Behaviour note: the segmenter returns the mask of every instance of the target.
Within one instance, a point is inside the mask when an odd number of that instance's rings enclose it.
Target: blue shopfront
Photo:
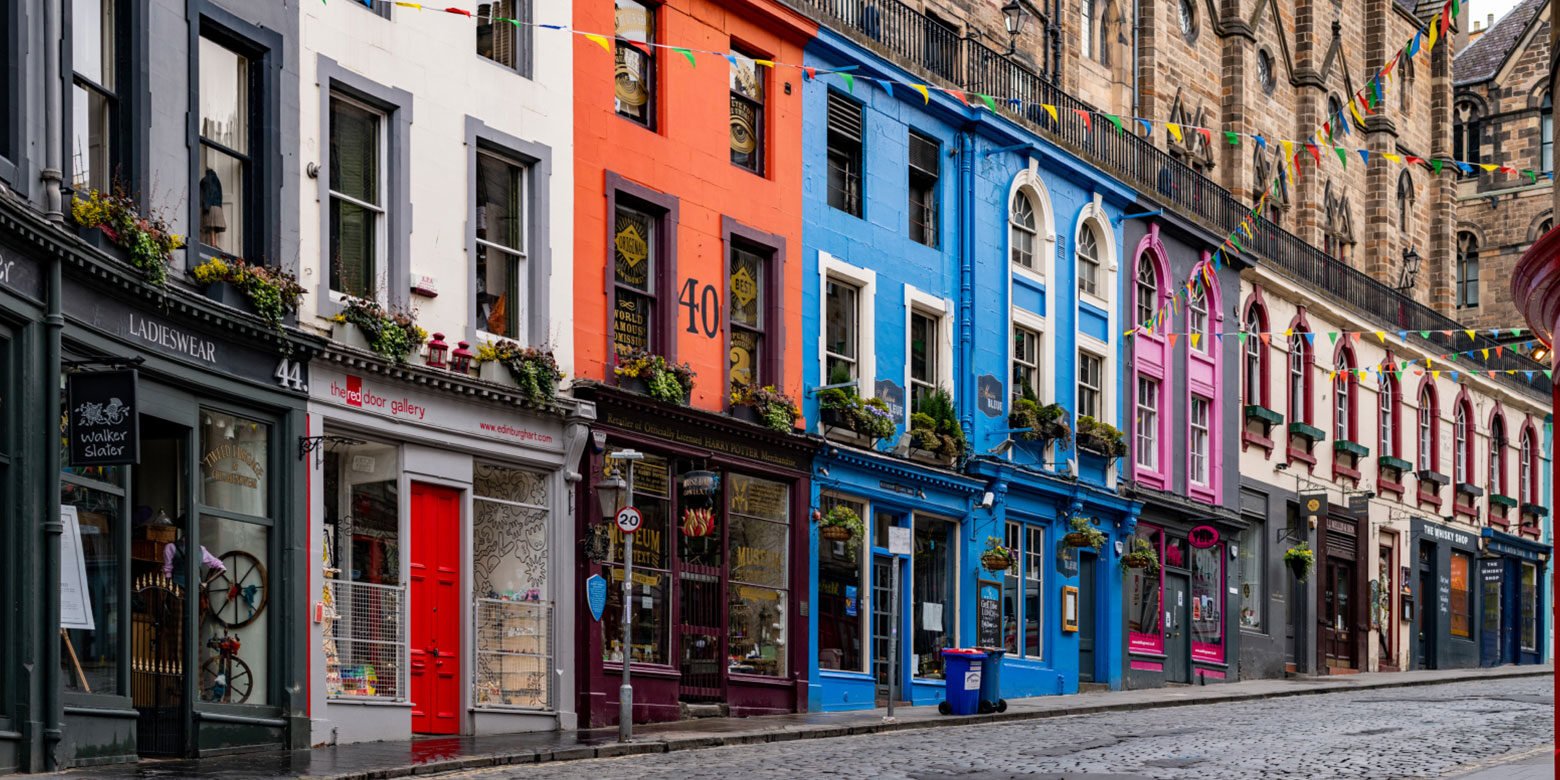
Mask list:
[[[1547,634],[1544,592],[1541,588],[1551,549],[1550,545],[1486,527],[1482,531],[1485,552],[1480,561],[1481,614],[1480,659],[1483,666],[1510,664],[1538,664],[1544,661],[1544,638]]]
[[[944,698],[942,649],[973,644],[973,581],[961,576],[972,558],[970,540],[984,483],[934,466],[843,444],[830,444],[815,463],[813,483],[816,493],[810,570],[812,636],[809,708],[812,712],[871,708],[888,700],[890,675],[896,673],[898,701],[932,705]],[[832,538],[816,521],[845,513],[860,519],[860,530],[847,538]]]

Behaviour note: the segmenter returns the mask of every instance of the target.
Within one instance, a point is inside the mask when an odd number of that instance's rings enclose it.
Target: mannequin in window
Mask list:
[[[182,533],[175,541],[164,546],[162,571],[163,575],[182,587],[186,583],[185,564],[185,556],[187,552],[187,541]],[[201,545],[201,581],[205,581],[215,574],[225,572],[226,568],[220,559],[210,553],[205,547]],[[157,517],[153,520],[153,524],[172,524],[164,511],[159,510]]]
[[[223,208],[223,193],[222,182],[213,169],[208,167],[200,183],[202,240],[209,245],[216,245],[220,234],[226,231],[225,214]]]

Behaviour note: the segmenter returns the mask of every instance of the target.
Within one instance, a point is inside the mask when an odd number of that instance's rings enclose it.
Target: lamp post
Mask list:
[[[634,553],[634,533],[624,533],[624,579],[622,585],[622,660],[619,717],[619,741],[625,743],[631,741],[633,692],[631,682],[631,611]],[[607,459],[614,464],[610,475],[594,485],[601,513],[604,518],[615,518],[620,509],[633,505],[633,463],[645,457],[635,450],[622,450],[608,455]],[[626,479],[619,473],[616,462],[625,462]]]
[[[1402,258],[1403,262],[1398,291],[1408,294],[1416,284],[1421,264],[1421,258],[1415,247],[1411,246],[1403,250]]]
[[[1017,39],[1022,32],[1027,20],[1027,13],[1019,0],[1010,0],[1001,9],[1004,16],[1004,22],[1006,30],[1010,37],[1009,47],[1006,53],[1010,55],[1015,53]]]

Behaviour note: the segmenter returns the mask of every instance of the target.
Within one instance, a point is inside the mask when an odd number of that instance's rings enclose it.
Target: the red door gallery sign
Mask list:
[[[1188,535],[1188,541],[1194,548],[1205,549],[1213,547],[1219,543],[1220,535],[1215,527],[1208,525],[1204,525],[1193,528]]]

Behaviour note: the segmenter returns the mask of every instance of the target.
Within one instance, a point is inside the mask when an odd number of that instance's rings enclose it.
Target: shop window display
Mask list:
[[[472,493],[472,545],[473,599],[476,613],[474,691],[475,707],[551,708],[552,595],[548,590],[549,483],[546,475],[501,465],[478,463],[474,466]]]
[[[125,492],[120,484],[80,481],[68,474],[62,484],[61,506],[75,508],[87,585],[85,596],[90,608],[92,629],[71,629],[63,635],[64,648],[60,658],[65,690],[93,694],[119,694],[119,661],[122,642],[118,626],[123,603],[120,579],[122,572],[120,535],[124,527]],[[103,469],[116,483],[121,479],[116,469]]]
[[[635,663],[670,665],[668,590],[670,579],[669,565],[668,520],[670,509],[670,474],[668,460],[647,455],[633,466],[634,486],[633,505],[640,509],[644,521],[634,537],[634,570],[630,605],[632,616],[631,660]],[[626,654],[622,646],[623,566],[624,540],[613,524],[609,523],[609,543],[604,575],[608,579],[607,602],[601,622],[603,661],[621,662]]]
[[[1003,624],[1004,646],[1012,656],[1041,657],[1042,582],[1044,567],[1043,529],[1014,521],[1007,521],[1004,544],[1014,553],[1013,565],[1003,573]]]
[[[1264,588],[1263,553],[1264,525],[1258,520],[1253,520],[1251,525],[1240,533],[1238,555],[1238,586],[1240,593],[1240,627],[1261,632],[1264,625],[1265,592]]]
[[[1450,563],[1451,618],[1450,623],[1450,632],[1453,637],[1472,638],[1472,592],[1470,588],[1471,576],[1471,557],[1467,554],[1453,550],[1451,554]]]
[[[1224,602],[1223,571],[1223,544],[1218,544],[1207,548],[1193,548],[1191,556],[1191,612],[1193,653],[1194,659],[1223,660],[1222,646],[1224,622],[1222,607]]]
[[[1523,562],[1521,566],[1520,581],[1520,647],[1525,652],[1537,652],[1537,587],[1538,575],[1537,568],[1534,564]]]
[[[1019,622],[1021,614],[1020,563],[1017,559],[1002,575],[1002,630],[1005,648],[1008,653],[1018,655],[1020,648]],[[1020,553],[1022,540],[1022,524],[1016,521],[1006,521],[1003,544],[1016,556]]]
[[[866,557],[862,535],[842,542],[820,539],[818,556],[818,662],[821,669],[865,672],[865,644],[867,611],[863,606]],[[837,506],[849,509],[865,522],[868,518],[866,503],[830,496],[823,496],[821,511],[827,512]]]
[[[728,672],[782,677],[786,672],[787,574],[789,523],[789,490],[784,484],[732,473],[728,478],[727,490],[729,534]]]
[[[268,704],[270,558],[269,477],[269,425],[213,410],[203,410],[200,440],[201,503],[203,510],[199,529],[200,561],[197,565],[204,583],[200,629],[200,695],[203,701],[237,703]],[[177,575],[181,565],[171,556],[167,564]],[[194,550],[176,549],[176,553],[193,556]]]
[[[1160,571],[1148,569],[1128,569],[1126,576],[1127,611],[1131,650],[1146,652],[1163,652],[1162,624],[1162,575]],[[1165,556],[1162,544],[1162,534],[1158,529],[1140,524],[1134,532],[1134,545],[1139,539],[1150,545],[1163,560]]]
[[[944,674],[942,650],[953,646],[955,640],[956,606],[953,592],[954,574],[950,538],[950,524],[939,519],[916,516],[914,520],[913,591],[912,604],[914,627],[912,668],[917,678],[942,679]]]
[[[406,592],[400,576],[401,536],[400,532],[399,453],[395,445],[367,442],[333,446],[326,452],[323,465],[324,529],[326,536],[326,582],[320,597],[328,606],[322,626],[322,640],[326,671],[326,693],[330,698],[406,699]]]

